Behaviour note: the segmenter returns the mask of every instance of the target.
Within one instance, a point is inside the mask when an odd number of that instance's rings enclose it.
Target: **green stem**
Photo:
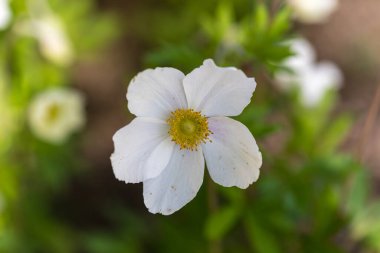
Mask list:
[[[207,181],[208,193],[207,191],[208,197],[208,207],[210,215],[211,215],[217,212],[219,208],[218,201],[218,196],[216,186],[215,184],[210,177],[207,177]],[[222,243],[220,239],[209,240],[209,252],[212,253],[222,253]]]
[[[359,141],[358,156],[361,162],[363,163],[365,162],[366,154],[366,149],[364,149],[368,146],[369,138],[371,134],[375,128],[376,123],[376,119],[379,111],[380,105],[380,85],[379,83],[375,93],[374,94],[371,104],[369,107],[368,113],[366,118],[365,121],[362,133],[362,135]]]

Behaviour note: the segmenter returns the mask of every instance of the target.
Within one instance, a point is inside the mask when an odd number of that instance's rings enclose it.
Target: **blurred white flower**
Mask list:
[[[127,94],[129,111],[137,116],[130,124],[117,131],[113,138],[115,150],[111,158],[114,173],[117,179],[130,183],[143,182],[144,202],[150,212],[168,215],[180,209],[195,197],[203,181],[205,161],[211,178],[217,183],[227,187],[236,186],[240,188],[246,188],[258,179],[262,161],[262,157],[254,138],[248,129],[244,125],[226,116],[238,116],[249,103],[256,86],[255,80],[246,76],[243,72],[234,68],[224,68],[216,66],[211,59],[204,61],[203,65],[186,75],[174,68],[159,68],[146,70],[138,74],[130,83]]]
[[[62,24],[58,18],[54,16],[49,16],[47,17],[33,20],[32,24],[34,36],[38,39],[41,51],[44,56],[51,61],[57,64],[62,65],[66,65],[70,64],[73,60],[74,55],[71,43],[64,30]]]
[[[28,0],[28,6],[30,17],[18,20],[14,28],[15,32],[21,35],[33,37],[37,39],[41,53],[45,58],[54,63],[62,66],[66,66],[72,63],[75,57],[72,43],[65,30],[64,24],[62,23],[60,19],[50,8],[47,1],[41,0]]]
[[[334,64],[330,62],[322,62],[312,66],[308,69],[301,75],[300,88],[302,101],[304,105],[312,107],[320,103],[327,91],[331,90],[335,90],[339,88],[342,84],[343,80],[343,76],[339,68]]]
[[[12,17],[12,13],[9,5],[9,1],[7,0],[0,0],[0,30],[2,30],[7,27]]]
[[[331,14],[336,10],[339,4],[338,0],[288,0],[288,3],[292,9],[294,13],[295,18],[301,22],[308,24],[322,23],[326,21]]]
[[[84,101],[84,97],[77,91],[65,89],[59,89],[57,88],[38,94],[31,103],[28,113],[29,124],[32,131],[36,136],[46,141],[57,144],[61,143],[67,139],[69,135],[83,127],[85,122]]]
[[[302,38],[298,38],[290,41],[288,43],[294,55],[286,59],[282,64],[283,68],[284,67],[291,72],[281,71],[276,74],[277,85],[284,90],[287,90],[291,87],[288,85],[301,82],[300,78],[304,72],[311,67],[314,63],[316,59],[316,54],[314,49],[312,45],[306,40]]]
[[[315,52],[311,44],[307,41],[303,39],[296,39],[291,41],[290,42],[291,50],[294,52],[294,56],[289,57],[282,65],[290,71],[281,71],[275,74],[276,84],[283,90],[288,91],[295,87],[297,87],[300,91],[302,102],[305,106],[309,106],[311,107],[317,105],[321,101],[328,90],[337,89],[342,85],[343,80],[343,76],[339,68],[335,64],[328,62],[315,63]]]

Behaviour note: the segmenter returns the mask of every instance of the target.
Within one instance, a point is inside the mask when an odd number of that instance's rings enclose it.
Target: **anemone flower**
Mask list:
[[[259,169],[262,164],[262,157],[254,138],[248,129],[238,121],[227,117],[239,115],[249,103],[256,86],[255,80],[246,76],[242,71],[231,67],[218,67],[211,59],[204,61],[203,65],[186,75],[174,68],[158,68],[145,70],[137,75],[130,83],[127,94],[128,106],[130,112],[137,116],[131,123],[117,131],[113,138],[115,150],[111,157],[112,166],[116,178],[127,183],[136,183],[143,182],[144,203],[150,212],[168,215],[180,209],[195,197],[203,182],[204,170],[206,161],[208,171],[214,182],[226,187],[236,186],[245,189],[259,178]]]
[[[54,144],[59,144],[63,142],[74,132],[80,129],[85,124],[84,98],[82,94],[74,90],[59,88],[48,90],[37,95],[33,100],[29,108],[28,114],[29,124],[32,131],[38,138]]]

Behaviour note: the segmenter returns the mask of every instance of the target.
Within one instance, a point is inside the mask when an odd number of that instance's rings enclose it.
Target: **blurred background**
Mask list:
[[[0,0],[0,252],[55,252],[123,253],[128,252],[208,252],[212,253],[233,252],[277,253],[282,252],[358,252],[371,253],[380,252],[380,47],[380,2],[376,0],[236,0],[232,1],[202,0],[185,1],[173,0]],[[236,66],[255,78],[258,84],[252,102],[238,118],[251,130],[263,154],[263,163],[260,179],[246,190],[216,186],[217,195],[211,209],[205,184],[195,199],[171,216],[152,215],[145,209],[142,194],[142,184],[126,184],[115,179],[109,158],[113,150],[112,136],[117,130],[130,122],[133,117],[128,111],[125,96],[129,81],[139,72],[149,67],[172,66],[187,73],[210,57],[220,66]]]

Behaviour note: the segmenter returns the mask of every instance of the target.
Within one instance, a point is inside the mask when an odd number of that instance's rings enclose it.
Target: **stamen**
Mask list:
[[[170,127],[168,134],[172,137],[172,141],[173,141],[179,145],[181,149],[196,150],[199,145],[208,141],[211,141],[208,136],[213,133],[209,130],[207,118],[200,113],[195,111],[192,109],[178,109],[171,113],[171,114],[167,121]]]

